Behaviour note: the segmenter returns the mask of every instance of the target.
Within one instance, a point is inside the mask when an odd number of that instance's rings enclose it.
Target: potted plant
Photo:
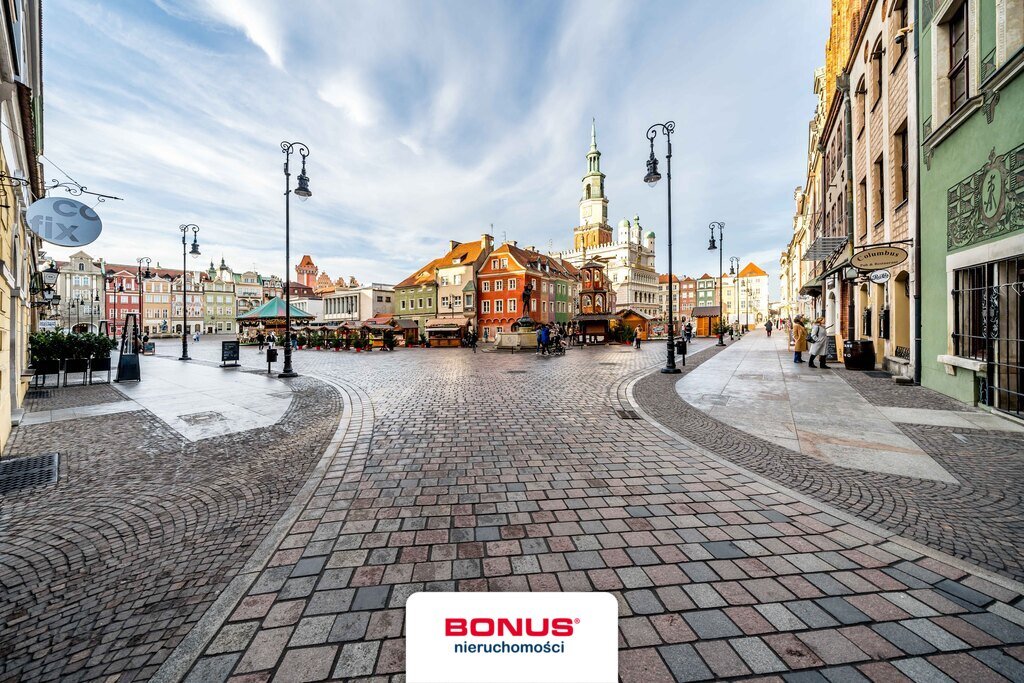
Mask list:
[[[64,370],[64,385],[67,386],[68,375],[72,373],[81,373],[85,384],[89,366],[89,361],[92,350],[85,334],[73,333],[66,336]]]
[[[347,351],[351,349],[353,340],[351,334],[346,330],[344,334],[343,344],[343,348]]]
[[[297,338],[298,349],[303,349],[306,345],[309,339],[305,335],[301,334]]]
[[[421,333],[419,337],[420,341],[420,345],[424,348],[429,348],[429,341],[425,333]]]
[[[88,337],[88,345],[91,351],[91,357],[89,363],[89,383],[92,383],[92,376],[94,372],[108,372],[107,382],[110,381],[111,362],[110,353],[116,345],[115,341],[103,335],[89,334],[84,336]]]
[[[44,386],[47,375],[59,375],[61,368],[61,361],[64,356],[65,334],[59,331],[42,331],[31,334],[29,338],[31,357],[31,364],[37,377],[43,377],[42,382]]]
[[[341,349],[342,343],[341,339],[339,338],[335,338],[332,343],[332,347],[335,352],[339,351]]]
[[[383,348],[389,351],[393,351],[395,347],[396,343],[395,337],[393,331],[389,330],[385,330],[383,334]]]
[[[356,337],[353,342],[353,346],[355,349],[356,353],[360,353],[363,348],[363,339],[360,337]]]

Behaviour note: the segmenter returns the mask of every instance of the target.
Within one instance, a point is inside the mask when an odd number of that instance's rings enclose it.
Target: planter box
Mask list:
[[[99,373],[106,372],[107,376],[105,383],[110,383],[111,365],[111,359],[109,356],[105,358],[92,358],[89,362],[89,383],[93,384],[93,373]]]
[[[87,359],[64,359],[64,386],[68,386],[68,374],[82,374],[82,384],[86,384],[90,361]]]

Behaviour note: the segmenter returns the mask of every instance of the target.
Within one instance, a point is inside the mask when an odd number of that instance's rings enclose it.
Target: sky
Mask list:
[[[285,263],[283,141],[301,141],[310,147],[307,169],[313,197],[291,203],[291,264],[307,253],[333,278],[354,276],[362,282],[396,283],[446,251],[449,240],[470,241],[485,233],[547,251],[570,250],[593,120],[596,124],[612,224],[638,214],[645,229],[657,233],[657,269],[667,271],[666,181],[653,189],[644,184],[648,126],[673,119],[673,271],[697,276],[717,270],[718,252],[707,252],[710,220],[725,221],[724,256],[758,263],[775,276],[780,252],[791,237],[794,188],[804,181],[808,121],[814,112],[813,72],[823,61],[830,12],[827,0],[693,0],[674,2],[432,0],[375,2],[240,0],[50,0],[44,7],[44,160],[46,177],[65,180],[58,167],[91,190],[124,198],[94,205],[104,224],[102,236],[84,250],[109,262],[131,263],[144,255],[166,267],[181,267],[180,223],[198,223],[201,255],[189,268],[224,259],[233,269],[283,274]],[[654,147],[665,173],[663,137]],[[64,258],[72,251],[50,246],[49,255]],[[301,161],[293,156],[293,182]]]

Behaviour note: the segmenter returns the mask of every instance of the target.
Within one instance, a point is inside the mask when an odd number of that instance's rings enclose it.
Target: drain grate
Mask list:
[[[618,363],[612,362],[599,362],[596,364],[604,366],[614,366],[618,365]]]
[[[884,378],[886,379],[891,378],[891,373],[884,371],[873,370],[871,371],[866,371],[863,373],[867,376],[875,378]]]
[[[51,390],[47,389],[34,389],[27,391],[25,396],[26,400],[36,399],[40,399],[49,398],[51,395]]]
[[[0,495],[7,494],[27,488],[56,483],[59,466],[59,454],[55,452],[34,456],[22,457],[0,461]]]
[[[527,374],[527,370],[509,370],[508,369],[507,374]]]
[[[620,419],[629,420],[640,420],[642,419],[634,410],[621,409],[614,410]]]

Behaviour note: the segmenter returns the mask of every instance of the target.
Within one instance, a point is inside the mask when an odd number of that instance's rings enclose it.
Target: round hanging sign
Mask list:
[[[908,252],[900,247],[884,246],[866,248],[851,257],[851,265],[860,270],[865,271],[884,270],[901,264],[908,259]]]
[[[889,281],[891,277],[891,273],[887,270],[877,270],[869,273],[868,278],[870,281],[876,284],[883,284]]]
[[[93,209],[78,201],[64,197],[46,197],[31,204],[26,211],[26,219],[31,230],[47,242],[61,246],[74,247],[84,246],[96,240],[102,229],[102,221]]]

